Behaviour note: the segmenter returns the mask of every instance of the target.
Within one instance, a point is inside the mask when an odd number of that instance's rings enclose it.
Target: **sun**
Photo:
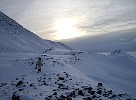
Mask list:
[[[76,37],[80,35],[78,29],[74,26],[76,25],[76,21],[71,19],[61,19],[57,21],[56,24],[56,28],[57,32],[55,33],[56,37],[58,40],[63,39],[67,39]]]

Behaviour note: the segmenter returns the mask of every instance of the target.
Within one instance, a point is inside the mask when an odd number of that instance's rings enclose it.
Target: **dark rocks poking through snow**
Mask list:
[[[98,83],[98,86],[102,86],[102,83]]]
[[[114,50],[116,51],[111,52],[111,55],[118,54],[122,53],[121,52],[120,48],[119,50]]]
[[[2,83],[1,82],[0,87],[6,86],[8,84],[6,83]]]
[[[44,99],[47,100],[71,100],[75,98],[79,98],[79,97],[83,99],[84,100],[102,100],[106,99],[107,100],[107,99],[116,100],[123,100],[121,99],[125,100],[123,99],[128,100],[134,100],[136,99],[132,99],[126,94],[115,94],[111,91],[113,90],[107,90],[104,88],[102,83],[98,83],[98,86],[94,87],[96,88],[93,88],[89,86],[84,86],[80,88],[82,89],[75,89],[74,91],[67,93],[63,95],[58,96],[56,92],[52,95],[49,96]],[[66,95],[67,94],[69,95]]]
[[[23,84],[23,81],[19,81],[16,85],[16,87],[17,87]]]
[[[64,77],[59,77],[59,80],[64,80]]]
[[[89,86],[91,85],[85,86],[83,86],[82,82],[79,82],[73,77],[66,72],[61,72],[63,73],[50,73],[42,74],[38,76],[35,76],[34,79],[30,78],[30,79],[24,76],[15,78],[15,81],[13,81],[10,83],[1,83],[0,86],[2,90],[3,88],[3,93],[11,93],[12,99],[13,100],[20,100],[20,99],[24,93],[30,96],[33,96],[42,100],[68,100],[79,99],[80,97],[80,100],[110,100],[108,99],[115,100],[133,100],[135,99],[131,99],[127,94],[115,94],[112,90],[108,90],[104,87],[102,83],[97,83],[99,84],[95,87]],[[48,88],[51,91],[55,93],[50,93],[47,95],[46,93],[48,92],[43,92],[39,91],[40,88],[44,89],[43,90]],[[22,95],[17,95],[17,94],[21,94]],[[16,91],[18,92],[15,92]]]
[[[15,91],[12,96],[12,100],[20,100],[20,98],[16,93]]]
[[[45,53],[49,51],[53,50],[53,46],[52,48],[49,48],[42,53]]]
[[[65,59],[62,59],[58,57],[59,58],[55,57],[48,56],[44,54],[42,55],[41,56],[41,57],[44,63],[44,66],[46,64],[50,64],[50,66],[58,66],[56,65],[64,66],[66,64],[74,64],[81,60],[80,58],[75,55],[77,54],[73,55],[72,55]],[[31,58],[29,59],[22,59],[24,60],[20,59],[16,60],[16,64],[17,63],[23,64],[21,63],[25,64],[28,64],[29,66],[34,65],[35,65],[35,64],[37,60],[37,58]]]

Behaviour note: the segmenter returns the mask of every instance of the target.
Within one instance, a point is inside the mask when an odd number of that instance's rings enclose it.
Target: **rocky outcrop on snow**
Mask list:
[[[13,92],[12,99],[13,100],[26,100],[21,98],[31,99],[30,100],[33,98],[37,98],[36,100],[39,98],[41,98],[41,100],[79,100],[96,100],[94,99],[101,100],[135,100],[128,95],[129,94],[115,93],[114,91],[106,89],[103,85],[102,83],[97,83],[99,84],[94,87],[89,84],[90,85],[86,86],[82,85],[82,82],[77,82],[66,72],[62,72],[64,73],[52,73],[40,74],[37,78],[37,75],[33,80],[28,78],[28,76],[22,76],[18,77],[14,80],[11,82],[5,83],[1,83],[0,85],[0,89],[2,89],[4,94],[10,93],[12,94]],[[42,88],[43,88],[43,92],[38,90]],[[45,94],[49,91],[50,92],[49,95]],[[49,89],[50,87],[50,90],[46,91],[47,87]],[[27,94],[27,96],[24,96],[24,94]]]

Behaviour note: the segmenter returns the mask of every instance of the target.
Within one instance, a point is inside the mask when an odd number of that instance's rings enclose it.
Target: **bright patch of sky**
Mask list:
[[[98,34],[111,32],[121,30],[136,28],[136,0],[0,0],[0,10],[15,20],[28,29],[32,31],[41,37],[46,39],[50,39],[55,40],[72,38],[81,36],[90,35],[96,35]]]

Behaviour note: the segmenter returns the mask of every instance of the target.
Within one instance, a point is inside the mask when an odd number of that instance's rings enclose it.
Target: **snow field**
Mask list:
[[[118,100],[119,99],[124,100],[131,97],[131,94],[133,97],[136,90],[135,89],[133,80],[135,80],[135,77],[131,77],[136,74],[132,72],[129,76],[123,73],[129,71],[128,69],[124,69],[120,72],[124,75],[119,74],[115,71],[123,68],[114,69],[118,67],[119,66],[115,66],[110,60],[117,58],[121,60],[124,59],[121,54],[117,55],[107,56],[99,54],[89,54],[85,52],[71,50],[69,51],[63,52],[60,56],[58,51],[53,50],[45,54],[34,54],[36,53],[26,54],[18,54],[14,55],[9,53],[10,54],[4,54],[2,55],[0,64],[2,65],[3,63],[3,68],[2,66],[0,72],[1,75],[0,80],[1,80],[0,85],[0,99],[6,100],[10,100],[14,92],[17,91],[17,94],[24,100],[24,98],[30,99],[37,100],[41,99],[42,100],[50,98],[50,100],[54,100],[58,98],[63,98],[63,96],[66,97],[70,95],[73,100],[80,100],[84,98],[85,100],[88,98],[96,98],[100,99],[109,100],[110,98]],[[37,73],[37,70],[33,68],[35,68],[35,63],[37,59],[38,56],[42,57],[43,60],[45,64],[44,65],[41,73]],[[126,56],[127,61],[122,67],[128,63],[130,59]],[[98,87],[97,84],[99,83],[103,83],[103,86]],[[22,81],[21,85],[17,86],[18,81]],[[95,93],[91,95],[92,91],[95,91]],[[122,77],[126,75],[124,80]],[[92,90],[88,90],[91,86]],[[126,80],[127,83],[124,83],[125,79]],[[9,62],[6,64],[3,62]],[[132,63],[131,61],[132,65],[136,63]],[[3,72],[8,72],[9,73],[5,73]],[[135,70],[134,68],[133,71]]]

